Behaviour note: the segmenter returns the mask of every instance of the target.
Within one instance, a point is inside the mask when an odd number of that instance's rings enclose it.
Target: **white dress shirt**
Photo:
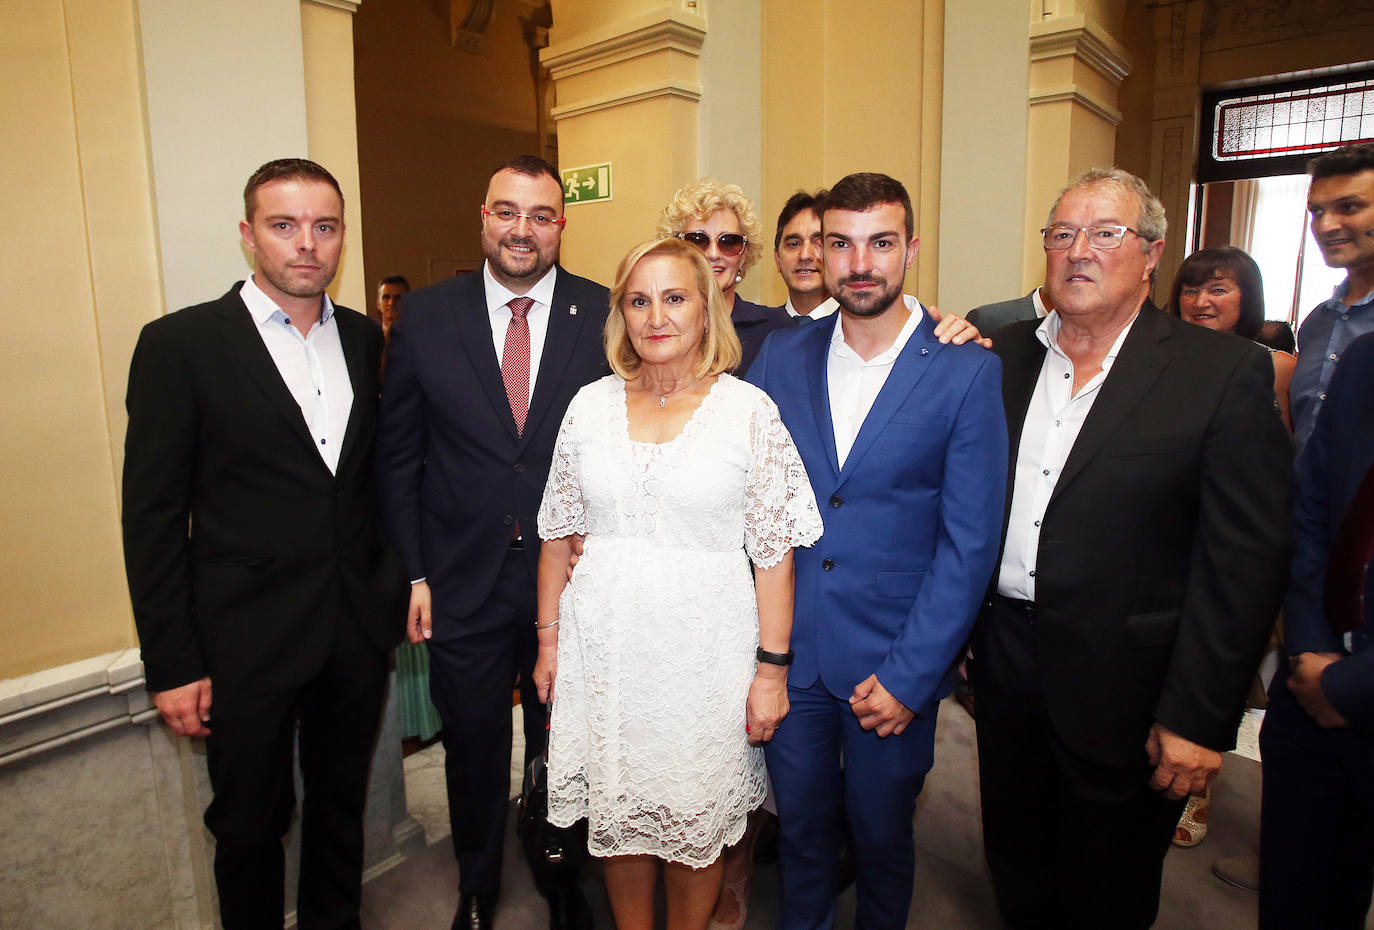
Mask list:
[[[240,294],[281,377],[298,405],[316,448],[331,473],[336,473],[342,442],[352,408],[353,390],[344,357],[332,303],[327,295],[322,295],[322,316],[304,337],[293,325],[285,313],[258,287],[251,275],[240,290]]]
[[[1120,332],[1102,362],[1101,370],[1073,395],[1074,365],[1058,344],[1061,319],[1052,311],[1039,326],[1035,334],[1048,349],[1025,418],[1014,468],[1014,487],[1003,555],[999,570],[997,592],[1008,598],[1035,601],[1035,580],[1041,524],[1050,498],[1082,426],[1138,314]]]
[[[483,271],[487,306],[498,365],[503,361],[504,347],[512,315],[508,303],[518,296],[530,297],[535,302],[527,314],[530,336],[529,400],[532,399],[547,332],[556,279],[557,267],[553,267],[524,295],[518,295],[510,291],[491,274],[489,262],[484,262]]]
[[[1031,292],[1031,298],[1036,317],[1043,320],[1048,314],[1048,309],[1043,300],[1043,286],[1037,288]]]
[[[828,316],[838,310],[838,302],[831,296],[806,315],[800,314],[794,307],[790,296],[784,307],[789,316],[796,318],[806,317],[811,320],[817,320]]]
[[[827,363],[828,388],[838,465],[842,468],[864,421],[891,371],[894,362],[926,315],[924,309],[914,297],[906,295],[904,300],[909,316],[893,343],[887,350],[866,361],[844,341],[844,318],[837,321],[830,344]]]

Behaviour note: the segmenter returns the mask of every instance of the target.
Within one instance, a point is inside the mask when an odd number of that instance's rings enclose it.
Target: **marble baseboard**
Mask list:
[[[211,796],[202,741],[176,738],[159,720],[146,691],[137,650],[127,650],[0,682],[0,930],[165,928],[187,930],[219,926],[212,870],[214,844],[200,817]],[[389,698],[373,762],[365,827],[367,875],[380,874],[424,847],[424,829],[407,814],[399,719],[394,700]],[[294,825],[288,836],[287,908],[294,908],[299,831]]]

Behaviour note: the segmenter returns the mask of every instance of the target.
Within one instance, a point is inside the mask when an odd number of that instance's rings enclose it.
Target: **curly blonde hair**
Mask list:
[[[732,370],[741,360],[741,348],[720,288],[702,251],[689,243],[671,236],[639,244],[621,260],[610,294],[610,313],[604,331],[605,354],[613,371],[627,381],[636,379],[642,362],[628,335],[623,308],[629,278],[640,261],[649,256],[670,256],[684,259],[690,264],[695,282],[707,306],[707,323],[700,346],[701,358],[694,373],[699,378]]]
[[[762,228],[752,202],[738,185],[721,183],[709,176],[678,189],[660,215],[655,233],[659,238],[674,236],[683,231],[691,220],[704,220],[719,209],[730,209],[739,220],[746,239],[746,247],[739,273],[741,280],[762,255]]]

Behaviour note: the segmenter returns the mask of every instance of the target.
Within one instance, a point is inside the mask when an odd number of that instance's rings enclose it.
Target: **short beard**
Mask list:
[[[493,250],[484,256],[504,277],[514,280],[531,280],[538,282],[553,264],[543,264],[543,256],[539,253],[537,245],[533,240],[509,238],[496,243]],[[502,243],[529,246],[533,251],[529,254],[533,262],[528,269],[508,264],[502,251]]]
[[[862,318],[871,318],[881,315],[902,296],[903,281],[899,279],[894,286],[874,292],[871,296],[866,296],[856,299],[856,295],[845,291],[845,285],[854,280],[880,281],[874,278],[854,276],[839,282],[839,286],[832,291],[831,295],[843,310],[854,316]]]

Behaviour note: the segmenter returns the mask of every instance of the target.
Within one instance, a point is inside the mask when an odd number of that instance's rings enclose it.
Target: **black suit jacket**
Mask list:
[[[558,268],[548,327],[524,432],[517,435],[494,347],[482,272],[471,273],[407,295],[403,318],[392,328],[377,448],[377,469],[385,516],[411,579],[428,579],[437,620],[464,621],[460,624],[435,622],[435,638],[481,631],[483,619],[476,615],[496,582],[515,524],[519,522],[532,574],[537,567],[539,547],[536,517],[549,471],[554,441],[571,399],[582,386],[608,373],[602,341],[609,303],[606,288]]]
[[[1273,407],[1273,370],[1267,352],[1250,342],[1170,318],[1148,304],[1141,310],[1070,452],[1043,517],[1035,574],[1038,657],[1049,714],[1057,735],[1079,756],[1108,765],[1144,762],[1144,742],[1154,721],[1198,744],[1224,751],[1233,747],[1243,701],[1278,610],[1287,578],[1292,444]],[[993,348],[1002,358],[1011,461],[1006,505],[1009,511],[1022,429],[1046,350],[1034,333],[1041,321],[1025,321],[1002,330]]]
[[[178,311],[144,326],[131,363],[126,403],[129,415],[123,479],[123,526],[127,574],[149,690],[161,691],[210,675],[217,698],[286,690],[310,679],[325,663],[339,622],[359,622],[379,651],[391,647],[403,632],[406,588],[397,563],[388,559],[376,513],[370,456],[376,420],[377,376],[382,340],[380,328],[360,314],[336,305],[334,317],[355,396],[336,473],[330,474],[239,293],[240,282],[218,300]]]

